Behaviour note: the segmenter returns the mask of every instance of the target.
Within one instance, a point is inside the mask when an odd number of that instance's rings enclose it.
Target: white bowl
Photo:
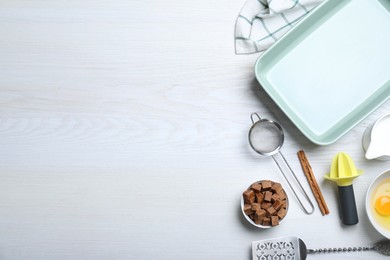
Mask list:
[[[268,229],[268,228],[277,227],[275,226],[267,226],[259,224],[256,224],[249,216],[245,214],[244,209],[244,199],[242,195],[241,196],[241,209],[242,213],[248,222],[255,226],[259,228]],[[287,210],[286,216],[279,220],[279,225],[281,224],[286,217],[288,213],[289,203],[288,196],[282,185],[282,187],[284,192],[286,196],[286,203],[287,201],[286,208],[286,212]],[[260,180],[251,184],[247,189],[248,189],[254,184],[260,182],[264,180]],[[271,182],[276,183],[278,182],[271,181]]]
[[[366,196],[365,208],[369,219],[374,228],[381,234],[387,238],[390,239],[390,229],[386,228],[381,225],[380,224],[375,217],[375,213],[376,214],[373,200],[374,200],[373,196],[375,195],[375,192],[379,184],[383,182],[386,178],[390,180],[390,170],[389,170],[382,173],[375,178],[370,185],[367,191]],[[390,220],[390,215],[389,218]]]

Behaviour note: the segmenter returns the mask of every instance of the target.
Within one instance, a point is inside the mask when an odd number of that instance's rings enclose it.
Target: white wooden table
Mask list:
[[[254,78],[253,64],[259,55],[235,56],[234,51],[233,32],[235,19],[244,1],[127,1],[123,0],[101,1],[45,1],[1,0],[0,6],[0,259],[251,259],[250,247],[251,241],[288,235],[300,236],[311,248],[347,246],[367,246],[382,238],[371,226],[365,213],[364,202],[366,189],[376,175],[390,168],[390,162],[365,161],[361,141],[365,128],[390,109],[390,102],[386,103],[333,145],[315,146],[303,136],[264,92]],[[254,111],[283,124],[287,136],[282,150],[306,188],[308,187],[295,152],[305,150],[331,211],[329,216],[322,216],[317,205],[314,215],[305,215],[294,199],[290,199],[290,210],[284,222],[276,228],[262,231],[248,224],[240,212],[239,202],[242,191],[252,182],[266,178],[285,183],[272,159],[260,157],[251,150],[247,141],[247,133],[251,124],[249,115]],[[360,221],[356,226],[342,226],[338,213],[337,187],[323,178],[329,169],[332,157],[340,151],[347,152],[365,173],[353,182]],[[382,255],[372,252],[363,254],[315,255],[309,259],[380,259]]]

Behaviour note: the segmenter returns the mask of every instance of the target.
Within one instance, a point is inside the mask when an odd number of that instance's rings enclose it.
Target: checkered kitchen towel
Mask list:
[[[316,6],[324,0],[247,0],[240,13],[237,19],[235,30],[235,46],[236,54],[247,54],[261,52],[265,50],[275,42]]]

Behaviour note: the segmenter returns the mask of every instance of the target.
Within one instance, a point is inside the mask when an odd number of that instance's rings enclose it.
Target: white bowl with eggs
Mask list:
[[[380,233],[387,238],[390,239],[390,170],[389,170],[382,173],[375,178],[370,185],[367,192],[366,197],[366,211],[369,219],[374,228]]]

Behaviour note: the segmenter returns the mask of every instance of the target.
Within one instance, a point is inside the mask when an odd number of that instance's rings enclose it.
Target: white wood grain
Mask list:
[[[286,235],[300,236],[311,247],[324,247],[369,245],[381,237],[369,224],[363,208],[365,192],[371,180],[380,172],[389,168],[389,162],[367,162],[361,147],[361,138],[365,128],[390,109],[390,103],[386,103],[336,143],[321,147],[311,144],[292,124],[254,80],[253,66],[258,55],[234,56],[233,30],[236,17],[243,1],[99,1],[41,1],[3,0],[0,5],[0,259],[250,259],[250,245],[253,240]],[[305,149],[329,205],[331,215],[322,217],[317,207],[315,214],[307,217],[292,199],[288,217],[282,225],[272,230],[257,230],[244,221],[239,210],[239,200],[242,190],[258,179],[269,178],[284,182],[271,158],[261,158],[250,149],[246,139],[250,124],[249,114],[255,111],[281,122],[287,134],[283,151],[307,189],[295,152]],[[323,180],[323,176],[329,169],[332,156],[341,150],[349,153],[365,174],[357,179],[354,185],[361,223],[352,227],[342,227],[338,216],[336,186]],[[358,254],[342,254],[339,258],[358,259]],[[365,253],[364,258],[382,258],[374,253]],[[313,259],[329,257],[317,255]]]

